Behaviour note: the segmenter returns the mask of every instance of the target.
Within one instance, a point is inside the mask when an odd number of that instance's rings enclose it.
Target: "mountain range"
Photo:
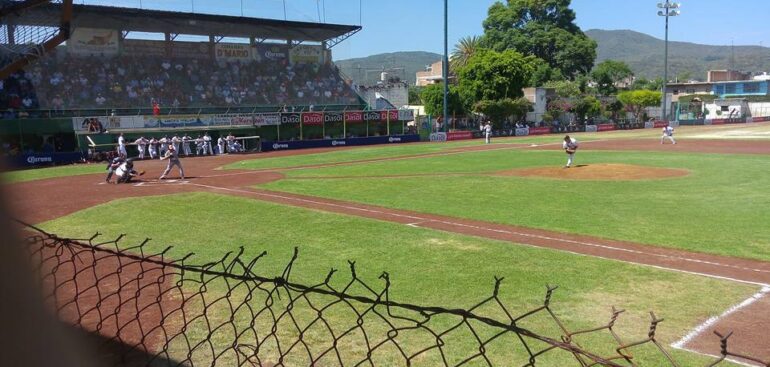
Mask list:
[[[669,78],[681,80],[705,80],[707,71],[719,69],[733,69],[750,72],[770,72],[770,48],[758,46],[719,46],[669,41]],[[594,29],[584,32],[597,42],[597,63],[609,59],[617,60],[626,62],[637,76],[648,78],[662,77],[664,46],[664,41],[645,34],[629,30],[603,30]],[[415,72],[424,70],[426,66],[441,59],[442,55],[430,52],[410,51],[379,54],[366,57],[335,61],[341,71],[358,84],[371,85],[380,80],[380,74],[383,70],[391,77],[397,77],[411,84],[415,84]]]

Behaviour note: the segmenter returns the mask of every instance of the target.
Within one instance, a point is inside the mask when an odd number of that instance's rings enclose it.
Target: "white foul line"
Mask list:
[[[684,347],[687,343],[699,335],[715,323],[739,310],[748,306],[754,303],[762,298],[770,292],[770,286],[764,286],[760,291],[738,304],[734,305],[722,313],[721,315],[712,317],[708,319],[694,329],[678,341],[671,344],[673,348],[686,350]]]
[[[737,269],[763,273],[770,273],[768,270],[749,268],[726,264],[670,255],[650,253],[637,250],[628,249],[593,243],[546,236],[520,232],[497,229],[471,225],[456,222],[444,221],[410,215],[394,213],[373,209],[362,208],[349,205],[337,204],[270,193],[208,185],[195,183],[189,184],[210,189],[235,192],[258,196],[270,197],[289,201],[302,202],[311,204],[377,214],[409,219],[414,221],[406,224],[413,227],[420,227],[431,228],[426,226],[420,226],[420,224],[432,222],[487,231],[541,239],[585,246],[594,247],[615,251],[679,260],[727,268]],[[727,280],[755,285],[766,286],[766,284],[710,274],[683,270],[656,265],[650,265],[620,260],[601,256],[584,254],[567,250],[561,250],[551,249],[600,258],[619,261],[639,265],[645,265],[663,269]],[[531,247],[544,248],[543,246],[537,246],[529,244],[523,244]]]

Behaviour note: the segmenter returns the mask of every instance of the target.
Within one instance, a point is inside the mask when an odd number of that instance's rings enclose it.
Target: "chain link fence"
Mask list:
[[[46,295],[46,302],[64,322],[101,336],[104,345],[100,353],[105,364],[132,366],[412,366],[598,366],[679,365],[655,336],[662,320],[652,313],[646,337],[639,340],[626,339],[616,330],[623,310],[612,309],[606,324],[576,331],[553,306],[551,299],[557,287],[547,287],[542,303],[523,313],[513,313],[499,296],[500,279],[496,278],[489,296],[470,308],[458,309],[410,304],[392,300],[389,273],[381,274],[382,285],[366,284],[357,274],[355,264],[350,261],[349,278],[341,283],[333,268],[318,284],[302,284],[291,280],[297,250],[279,277],[259,275],[259,264],[265,253],[253,259],[244,259],[242,247],[237,253],[228,253],[218,261],[199,265],[191,263],[191,254],[180,259],[171,259],[166,255],[170,248],[157,253],[147,252],[149,240],[135,245],[126,244],[123,237],[102,241],[98,235],[82,240],[63,238],[24,223],[29,234],[26,243]],[[765,365],[769,363],[729,352],[728,345],[730,334],[721,337],[721,356],[707,366],[715,366],[732,357]]]

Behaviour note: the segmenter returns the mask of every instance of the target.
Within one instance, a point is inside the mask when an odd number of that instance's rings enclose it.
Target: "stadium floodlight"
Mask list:
[[[668,29],[669,17],[674,17],[679,15],[682,13],[678,10],[681,6],[681,3],[677,3],[666,0],[666,3],[658,3],[657,7],[664,10],[660,10],[656,13],[660,16],[665,17],[664,65],[664,72],[662,89],[661,114],[661,118],[666,121],[668,120],[667,111],[667,104],[666,93],[668,78],[667,73],[668,69],[667,65],[668,61]]]

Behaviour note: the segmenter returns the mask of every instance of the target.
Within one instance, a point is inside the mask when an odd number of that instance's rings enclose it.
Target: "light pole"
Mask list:
[[[444,131],[447,131],[448,119],[448,95],[449,91],[448,82],[449,84],[448,75],[449,64],[448,59],[448,0],[444,0],[444,53],[442,63],[442,76],[444,85],[443,96],[443,117]]]
[[[662,114],[661,116],[664,121],[668,121],[667,114],[667,100],[666,96],[667,82],[667,75],[668,69],[667,65],[668,59],[668,31],[669,17],[679,16],[680,12],[679,9],[681,5],[680,3],[676,3],[666,0],[665,3],[658,3],[657,5],[660,9],[657,14],[661,16],[665,17],[665,32],[664,71],[662,91]]]

